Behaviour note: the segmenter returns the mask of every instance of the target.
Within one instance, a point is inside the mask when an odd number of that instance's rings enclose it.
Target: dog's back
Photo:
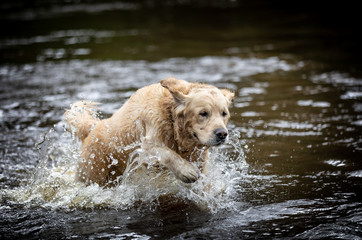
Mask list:
[[[155,140],[158,142],[164,142],[163,138],[169,138],[166,142],[171,144],[172,134],[172,123],[169,122],[169,114],[167,114],[169,107],[172,103],[172,98],[168,91],[159,84],[153,84],[140,89],[125,102],[123,106],[119,109],[109,118],[100,120],[97,116],[97,103],[86,101],[80,101],[72,104],[71,108],[66,110],[64,116],[69,127],[68,130],[82,142],[81,154],[81,158],[78,163],[78,172],[77,179],[87,183],[97,183],[100,185],[112,184],[124,171],[128,164],[128,160],[130,155],[139,144],[148,131],[154,132],[160,140]],[[146,125],[151,127],[145,128]]]

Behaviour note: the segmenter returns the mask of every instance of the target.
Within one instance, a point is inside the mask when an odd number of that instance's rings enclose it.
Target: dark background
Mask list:
[[[129,42],[114,42],[105,49],[93,49],[91,57],[98,59],[136,59],[157,60],[168,57],[186,56],[184,57],[203,56],[207,50],[209,55],[222,55],[225,47],[239,45],[246,46],[259,43],[280,42],[285,52],[299,54],[303,60],[314,59],[319,59],[323,62],[334,63],[336,68],[343,68],[352,73],[360,72],[361,60],[360,12],[357,1],[289,1],[279,0],[265,1],[259,0],[253,1],[156,1],[42,1],[14,0],[16,1],[1,1],[0,6],[0,62],[4,63],[15,62],[34,62],[39,46],[34,44],[23,47],[6,45],[5,42],[14,38],[41,35],[57,28],[61,30],[79,28],[101,29],[114,28],[118,24],[120,29],[142,27],[153,34],[136,39],[129,39]],[[138,53],[127,54],[118,52],[119,45],[128,45],[139,49]],[[112,9],[106,10],[110,14],[103,14],[99,18],[99,9],[110,3],[114,4]],[[145,43],[156,47],[152,54],[142,51],[141,46]],[[206,50],[205,41],[209,45]],[[67,15],[66,22],[63,15]]]

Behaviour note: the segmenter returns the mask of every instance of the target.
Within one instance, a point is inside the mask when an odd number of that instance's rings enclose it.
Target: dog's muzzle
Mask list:
[[[216,140],[217,145],[223,144],[226,140],[228,135],[228,131],[226,129],[222,128],[217,128],[214,132]]]

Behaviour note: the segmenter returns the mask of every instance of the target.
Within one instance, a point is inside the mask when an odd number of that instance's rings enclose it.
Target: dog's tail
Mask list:
[[[71,105],[71,109],[66,109],[64,116],[69,128],[68,129],[72,134],[76,136],[82,141],[88,136],[92,129],[99,120],[96,110],[99,108],[96,106],[100,104],[88,101],[80,101]]]

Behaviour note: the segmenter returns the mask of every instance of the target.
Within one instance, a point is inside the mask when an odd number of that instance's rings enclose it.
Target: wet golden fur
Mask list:
[[[208,148],[224,143],[227,133],[226,127],[229,117],[228,107],[234,96],[232,92],[224,89],[222,90],[210,85],[188,82],[174,78],[168,78],[160,82],[140,89],[117,111],[109,119],[99,120],[96,115],[97,104],[86,101],[78,102],[72,105],[71,109],[66,110],[65,117],[71,131],[82,141],[81,154],[81,159],[78,164],[78,180],[88,183],[96,183],[100,185],[114,184],[126,169],[130,155],[139,145],[132,146],[132,144],[141,143],[142,149],[158,157],[158,164],[174,173],[177,178],[185,182],[194,182],[199,178],[200,170],[190,163],[197,161],[206,161]]]

